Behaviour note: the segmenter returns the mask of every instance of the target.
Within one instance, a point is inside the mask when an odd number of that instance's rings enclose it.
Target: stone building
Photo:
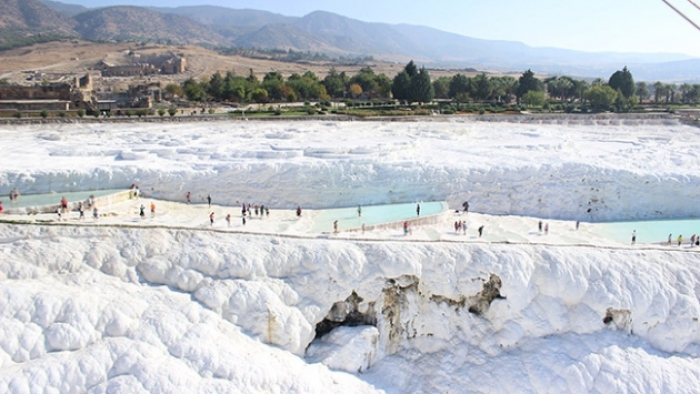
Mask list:
[[[159,74],[177,74],[185,72],[186,68],[186,61],[184,57],[171,53],[160,55],[140,55],[136,54],[131,56],[127,64],[116,64],[108,62],[104,60],[97,64],[96,68],[101,71],[103,77],[109,77],[145,76]]]
[[[95,99],[92,95],[92,80],[89,74],[81,78],[74,78],[73,83],[50,83],[31,86],[13,85],[0,85],[0,111],[40,111],[44,110],[57,111],[67,111],[80,109],[89,110],[94,110]]]

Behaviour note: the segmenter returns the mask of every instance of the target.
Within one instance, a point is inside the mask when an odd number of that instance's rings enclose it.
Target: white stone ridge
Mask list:
[[[110,125],[107,131],[100,125],[51,125],[47,128],[9,127],[0,131],[3,142],[4,167],[0,175],[0,196],[19,186],[25,194],[80,190],[126,188],[137,182],[147,196],[182,202],[187,191],[193,192],[193,201],[200,202],[210,193],[219,204],[236,205],[237,201],[259,201],[278,208],[294,208],[298,203],[309,209],[398,202],[447,201],[454,207],[468,199],[477,213],[508,214],[575,220],[614,220],[700,217],[700,205],[687,203],[696,198],[694,185],[700,183],[700,162],[695,152],[700,146],[699,129],[677,124],[615,122],[583,124],[521,124],[477,122],[465,120],[459,122],[411,123],[337,122],[322,123],[246,122],[191,124],[132,124]]]
[[[623,338],[625,349],[643,360],[658,354],[659,368],[685,373],[683,369],[674,370],[669,361],[698,357],[700,303],[694,290],[700,279],[700,256],[694,253],[620,250],[615,253],[592,248],[509,245],[323,241],[316,239],[278,239],[271,243],[269,236],[238,235],[179,230],[142,230],[87,228],[56,228],[2,225],[0,239],[15,240],[3,245],[0,269],[7,277],[2,283],[2,366],[0,380],[9,384],[24,376],[22,387],[42,387],[33,378],[38,365],[59,369],[60,376],[82,375],[55,358],[64,353],[87,357],[100,365],[98,376],[70,378],[95,380],[94,385],[110,385],[123,356],[131,360],[125,367],[141,385],[153,375],[173,389],[186,388],[187,374],[203,375],[205,369],[216,378],[243,383],[236,374],[253,373],[264,366],[249,359],[243,367],[223,353],[246,337],[236,333],[235,341],[218,337],[241,331],[257,340],[245,344],[270,343],[302,357],[314,338],[314,327],[326,317],[334,304],[356,292],[364,304],[374,304],[377,335],[376,350],[367,347],[373,339],[357,342],[356,351],[338,350],[326,358],[331,366],[362,366],[362,371],[384,370],[415,351],[429,359],[455,353],[457,348],[489,358],[494,365],[520,354],[524,357],[535,343],[542,343],[552,364],[560,357],[551,341],[567,348],[600,337],[610,342],[608,347],[597,347],[592,354],[614,351],[615,338]],[[500,295],[482,315],[469,313],[469,305],[492,273],[501,279]],[[538,372],[572,389],[586,382],[594,389],[602,377],[578,378],[544,363]],[[629,311],[630,320],[622,325],[603,323],[608,308]],[[604,378],[616,387],[631,390],[639,381],[623,375]],[[390,381],[373,382],[378,388],[397,393],[409,388]],[[447,368],[463,370],[475,361],[472,356],[453,361]],[[168,360],[168,374],[148,361],[157,358]],[[584,362],[583,353],[574,352],[564,357],[576,363]],[[291,374],[308,369],[299,359]],[[283,388],[288,378],[273,383]],[[294,379],[294,384],[313,384]]]
[[[0,392],[118,392],[373,393],[594,392],[693,393],[700,387],[700,253],[690,246],[666,246],[655,240],[641,246],[610,240],[594,220],[699,217],[700,130],[668,120],[578,118],[537,124],[523,116],[519,124],[496,122],[296,122],[217,122],[178,124],[63,124],[1,127],[0,195],[18,187],[23,194],[121,188],[137,183],[146,197],[102,207],[100,220],[57,219],[54,214],[4,215],[0,227]],[[432,200],[448,201],[452,210],[469,200],[470,214],[449,213],[444,221],[418,226],[408,236],[392,229],[336,234],[311,234],[316,208]],[[242,225],[239,202],[262,203],[274,209],[270,219],[255,218]],[[156,217],[139,218],[139,204],[157,203]],[[451,228],[453,220],[467,220],[470,232],[462,235]],[[546,235],[536,229],[540,218],[552,226]],[[303,205],[305,213],[298,219],[292,209]],[[236,219],[230,227],[223,219],[228,212]],[[487,225],[483,238],[475,233],[479,225]],[[186,192],[191,191],[193,204],[184,204]],[[205,203],[207,194],[214,196],[214,206]],[[216,212],[216,223],[209,224],[209,213]]]

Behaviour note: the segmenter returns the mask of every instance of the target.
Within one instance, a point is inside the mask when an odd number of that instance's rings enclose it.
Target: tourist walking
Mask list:
[[[481,238],[483,233],[484,225],[483,225],[478,228],[479,239],[480,238]]]
[[[93,216],[94,220],[97,220],[99,217],[99,212],[97,207],[95,205],[93,208]]]
[[[668,237],[667,245],[669,245],[670,247],[672,240],[672,234],[669,234]]]
[[[538,223],[538,229],[540,233],[542,232],[543,228],[543,222],[540,220]]]
[[[677,239],[678,243],[679,248],[680,247],[682,243],[683,239],[682,235],[679,235]]]
[[[334,232],[334,233],[338,233],[338,220],[335,220],[333,224]]]
[[[296,213],[297,217],[300,217],[302,213],[302,210],[300,206],[298,206],[296,210]]]
[[[549,231],[549,227],[548,223],[545,223],[544,227],[544,231],[546,235],[547,235]]]
[[[578,229],[579,231],[580,221],[577,220],[576,223],[575,227],[577,231]]]
[[[463,235],[466,235],[467,228],[467,224],[466,221],[462,221],[462,229]]]
[[[152,218],[155,217],[156,211],[156,207],[154,202],[151,202],[150,207],[151,214]]]
[[[142,220],[145,216],[145,208],[143,204],[141,204],[139,210],[139,214]]]
[[[361,205],[358,205],[358,210],[357,208],[358,216],[359,217],[361,217],[362,212],[362,208]]]
[[[636,230],[633,230],[632,234],[631,243],[633,246],[636,242]]]
[[[79,220],[83,220],[84,218],[84,209],[82,201],[80,203],[79,201],[78,208],[79,216]]]
[[[207,197],[208,204],[209,208],[211,208],[211,204],[212,198],[210,194],[208,194]]]
[[[226,218],[225,218],[227,222],[228,226],[229,228],[231,224],[231,215],[229,214],[227,214]]]
[[[468,201],[466,201],[462,204],[463,208],[463,212],[467,213],[469,209],[469,205]]]
[[[417,216],[420,216],[420,204],[417,204],[416,208],[416,212]]]
[[[186,200],[188,204],[191,204],[191,192],[188,191],[186,195]]]
[[[214,212],[210,212],[212,213],[209,216],[210,222],[210,226],[213,226],[214,222],[214,214],[215,216]]]

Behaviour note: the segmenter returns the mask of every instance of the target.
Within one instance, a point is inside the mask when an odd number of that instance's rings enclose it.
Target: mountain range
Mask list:
[[[279,49],[321,53],[340,56],[373,56],[378,59],[401,62],[406,62],[411,59],[429,68],[472,68],[495,71],[521,71],[527,69],[546,74],[566,74],[581,77],[606,77],[626,65],[632,70],[636,80],[700,81],[700,60],[681,54],[654,54],[638,53],[586,52],[553,48],[534,48],[519,42],[476,39],[423,26],[364,22],[328,12],[316,11],[302,17],[291,17],[265,11],[208,6],[192,6],[172,8],[121,6],[91,9],[50,0],[0,0],[0,41],[19,35],[51,34],[93,40],[117,40],[154,41],[175,44],[193,43],[214,47],[240,47],[262,49]]]

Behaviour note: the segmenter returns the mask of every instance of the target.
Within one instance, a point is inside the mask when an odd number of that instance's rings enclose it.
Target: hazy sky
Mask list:
[[[94,7],[118,5],[132,5],[170,7],[190,5],[215,5],[238,9],[244,8],[270,11],[289,16],[302,16],[316,10],[324,10],[367,22],[404,23],[422,25],[477,38],[519,41],[532,46],[545,46],[590,51],[645,52],[678,52],[700,57],[700,32],[660,0],[436,0],[423,2],[402,0],[358,0],[348,1],[326,0],[83,0],[63,0],[62,2]],[[693,2],[700,5],[700,0],[666,0],[700,25],[700,9],[693,7]]]

